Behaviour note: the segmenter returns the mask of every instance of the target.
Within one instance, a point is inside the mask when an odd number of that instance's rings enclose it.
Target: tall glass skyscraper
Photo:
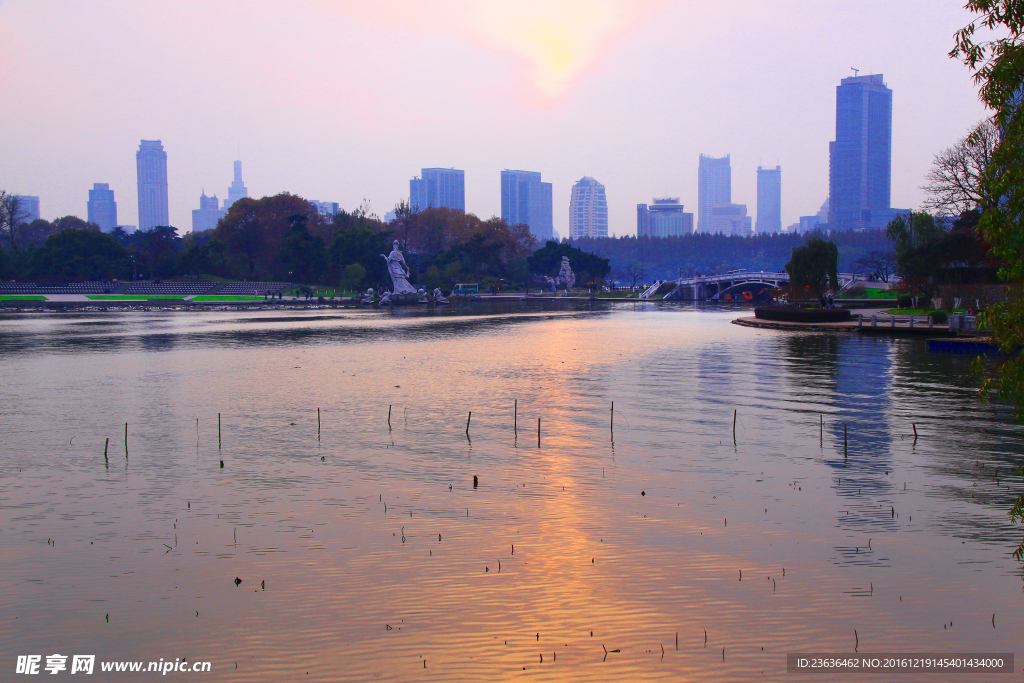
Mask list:
[[[755,226],[756,233],[779,233],[782,227],[781,214],[781,166],[766,169],[759,166],[757,170],[757,214]]]
[[[169,225],[168,210],[167,156],[160,140],[152,141],[142,140],[136,155],[137,160],[138,209],[139,229],[145,231],[157,226]]]
[[[114,191],[109,189],[109,183],[94,183],[93,189],[89,191],[89,199],[87,205],[88,222],[97,224],[104,232],[110,232],[117,224],[117,207],[114,197]]]
[[[712,232],[710,225],[713,208],[731,203],[731,172],[730,155],[720,158],[715,158],[701,154],[699,159],[698,176],[698,213],[697,232]]]
[[[571,195],[569,228],[571,240],[581,237],[608,237],[608,211],[605,186],[589,176],[585,176],[573,186]]]
[[[838,230],[884,228],[891,211],[892,91],[884,84],[882,74],[843,78],[836,90],[836,139],[830,146],[830,224]]]
[[[234,162],[234,179],[228,190],[228,197],[223,206],[225,211],[235,202],[242,198],[248,197],[248,191],[242,179],[242,164],[239,159]]]
[[[541,245],[553,238],[552,183],[541,182],[541,173],[517,170],[502,170],[501,175],[501,196],[502,218],[508,225],[524,224],[529,226],[531,232]]]
[[[465,198],[464,171],[455,169],[431,168],[422,168],[420,177],[415,177],[410,180],[410,207],[415,211],[430,208],[439,208],[443,207],[465,211]]]

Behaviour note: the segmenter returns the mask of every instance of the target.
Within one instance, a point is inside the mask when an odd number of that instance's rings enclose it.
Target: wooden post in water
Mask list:
[[[737,413],[738,411],[734,409],[733,431],[734,445],[736,444],[736,429]]]
[[[819,428],[820,426],[819,441],[819,448],[823,448],[823,415],[820,414],[819,417],[820,423]]]
[[[391,429],[391,425],[390,420],[392,410],[392,406],[393,405],[389,404],[389,409],[387,421],[389,429],[390,430]]]
[[[847,425],[848,424],[844,423],[844,460],[847,456]]]
[[[918,437],[916,427],[916,423],[912,423],[913,430],[914,436],[915,441],[916,441]]]
[[[613,434],[614,428],[614,401],[611,402],[610,421],[610,430]]]
[[[106,438],[106,439],[104,451],[104,455],[105,461],[107,460],[108,452],[109,441],[109,437]]]
[[[222,447],[222,443],[221,420],[221,413],[218,413],[218,449],[220,450]]]
[[[318,425],[318,438],[319,438],[321,430],[321,414],[319,406],[317,409]]]
[[[472,412],[470,411],[469,411],[467,419],[466,432],[467,437],[469,434],[469,430],[471,419]]]
[[[538,418],[537,437],[538,448],[542,447],[541,446],[541,418]]]
[[[517,437],[517,407],[518,401],[519,400],[515,399],[514,404],[514,433]]]
[[[125,425],[124,436],[124,441],[125,455],[127,460],[128,454],[128,447],[127,443],[128,433],[128,424],[126,421]]]

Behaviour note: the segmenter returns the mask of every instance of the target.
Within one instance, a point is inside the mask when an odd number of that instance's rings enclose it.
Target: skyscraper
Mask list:
[[[29,223],[40,218],[40,200],[39,196],[25,195],[16,195],[19,200],[19,216],[24,223]]]
[[[836,90],[836,139],[830,146],[830,225],[839,230],[885,228],[881,221],[890,215],[891,187],[892,91],[884,84],[882,74],[842,78]]]
[[[778,233],[782,230],[781,211],[781,166],[777,166],[773,169],[765,169],[759,166],[757,172],[757,215],[755,227],[758,234],[767,233]]]
[[[729,203],[717,205],[711,208],[710,215],[706,218],[704,232],[715,234],[720,233],[731,236],[741,236],[746,237],[752,234],[752,220],[747,214],[747,205]]]
[[[422,168],[420,177],[415,177],[410,180],[410,207],[415,211],[430,208],[439,208],[443,207],[465,211],[465,200],[464,171],[455,169],[431,168]]]
[[[508,169],[501,171],[501,196],[502,218],[508,225],[524,224],[529,226],[531,232],[541,244],[553,238],[552,183],[541,182],[541,173]]]
[[[655,198],[651,205],[643,204],[637,204],[637,237],[664,237],[688,235],[693,233],[693,214],[685,212],[683,205],[678,197]]]
[[[223,206],[225,211],[237,200],[248,197],[248,191],[242,180],[242,164],[239,159],[234,162],[234,179],[228,190],[228,197]]]
[[[145,231],[157,226],[165,226],[169,224],[168,210],[167,156],[160,140],[152,141],[142,140],[136,155],[137,159],[138,206],[139,222],[139,229]]]
[[[571,195],[569,225],[570,239],[575,239],[581,237],[608,237],[608,210],[606,197],[605,186],[589,176],[585,176],[573,186]]]
[[[227,209],[219,207],[219,199],[215,196],[207,197],[204,191],[200,198],[200,209],[192,211],[192,232],[194,233],[214,229],[220,219],[226,215]]]
[[[114,196],[114,191],[109,189],[109,183],[94,183],[93,189],[89,190],[89,198],[87,206],[88,221],[96,224],[105,232],[110,232],[117,224],[117,207]]]
[[[698,215],[697,232],[713,232],[709,226],[711,215],[711,209],[717,206],[731,203],[731,175],[730,154],[720,159],[701,154],[699,159],[698,176]]]

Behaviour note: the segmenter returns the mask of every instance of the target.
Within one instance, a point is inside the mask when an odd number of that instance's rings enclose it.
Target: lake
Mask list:
[[[0,528],[1,680],[11,680],[18,655],[96,654],[97,680],[129,680],[99,671],[99,661],[210,661],[208,681],[589,680],[787,681],[787,652],[1013,652],[1024,634],[1024,580],[1012,553],[1024,532],[1005,517],[1020,488],[1024,432],[1004,405],[979,402],[969,358],[929,353],[924,341],[760,330],[731,325],[737,310],[569,301],[402,310],[184,311],[5,314],[0,319]],[[977,676],[938,674],[928,680],[979,680]]]

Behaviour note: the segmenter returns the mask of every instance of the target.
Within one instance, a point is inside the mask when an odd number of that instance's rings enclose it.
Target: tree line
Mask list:
[[[544,275],[556,275],[561,255],[570,255],[580,284],[600,286],[608,274],[608,261],[554,242],[540,249],[526,225],[508,225],[498,217],[483,220],[472,214],[443,207],[412,212],[405,202],[396,207],[396,219],[386,223],[362,208],[325,217],[302,197],[286,193],[258,199],[247,198],[236,201],[214,229],[181,235],[170,225],[127,234],[121,227],[104,234],[97,225],[69,216],[53,220],[18,221],[16,204],[10,212],[3,213],[8,194],[0,192],[0,275],[3,279],[48,280],[129,280],[135,277],[157,279],[213,277],[242,280],[271,280],[307,284],[337,286],[350,290],[372,287],[383,290],[392,286],[383,255],[391,251],[393,239],[400,241],[414,284],[449,289],[457,282],[476,282],[485,288],[539,286]]]

